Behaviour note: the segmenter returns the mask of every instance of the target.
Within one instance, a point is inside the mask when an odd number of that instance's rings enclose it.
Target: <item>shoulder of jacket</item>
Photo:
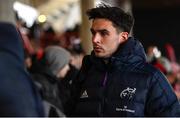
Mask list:
[[[149,77],[150,81],[149,85],[150,83],[150,89],[155,89],[155,90],[160,92],[158,93],[163,93],[164,97],[165,95],[167,99],[167,103],[169,98],[170,100],[170,96],[173,97],[174,93],[173,95],[173,90],[166,76],[158,69],[152,66],[152,68],[151,66],[149,72],[151,72],[150,76]]]
[[[82,61],[82,69],[87,68],[89,68],[91,66],[90,55],[86,55],[86,57],[85,55]]]

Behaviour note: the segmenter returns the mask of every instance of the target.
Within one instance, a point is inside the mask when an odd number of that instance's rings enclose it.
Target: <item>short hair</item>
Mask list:
[[[85,13],[88,15],[89,19],[102,18],[109,20],[113,23],[113,25],[121,31],[124,31],[129,33],[130,32],[132,27],[133,27],[134,22],[134,18],[128,13],[124,12],[121,8],[117,7],[112,7],[108,5],[104,4],[102,4],[100,5],[95,8],[90,9]]]

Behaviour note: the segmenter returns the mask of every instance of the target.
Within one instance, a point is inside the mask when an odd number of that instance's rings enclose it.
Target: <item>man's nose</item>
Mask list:
[[[92,39],[93,43],[100,43],[101,39],[101,37],[97,32],[93,37]]]

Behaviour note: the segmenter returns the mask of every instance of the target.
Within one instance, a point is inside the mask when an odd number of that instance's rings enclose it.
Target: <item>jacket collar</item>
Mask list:
[[[109,60],[109,64],[105,64],[103,60],[104,60],[104,59],[96,57],[93,51],[92,50],[91,56],[91,58],[90,56],[92,62],[100,68],[100,67],[103,68],[109,68],[118,66],[119,67],[135,64],[139,63],[146,62],[146,57],[144,49],[142,45],[138,40],[131,37],[129,37],[127,41],[119,46],[118,50],[107,60]]]
[[[146,62],[146,55],[144,49],[142,45],[138,40],[131,37],[124,43],[125,44],[120,45],[117,51],[112,55],[111,60],[112,64],[114,62],[115,65],[122,64],[130,65],[139,63]]]

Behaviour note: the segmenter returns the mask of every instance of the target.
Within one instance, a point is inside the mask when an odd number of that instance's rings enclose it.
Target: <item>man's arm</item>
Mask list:
[[[157,71],[153,76],[150,83],[150,87],[148,91],[147,101],[146,102],[145,115],[150,116],[180,116],[180,105],[176,96],[171,86],[164,75],[161,72]]]

